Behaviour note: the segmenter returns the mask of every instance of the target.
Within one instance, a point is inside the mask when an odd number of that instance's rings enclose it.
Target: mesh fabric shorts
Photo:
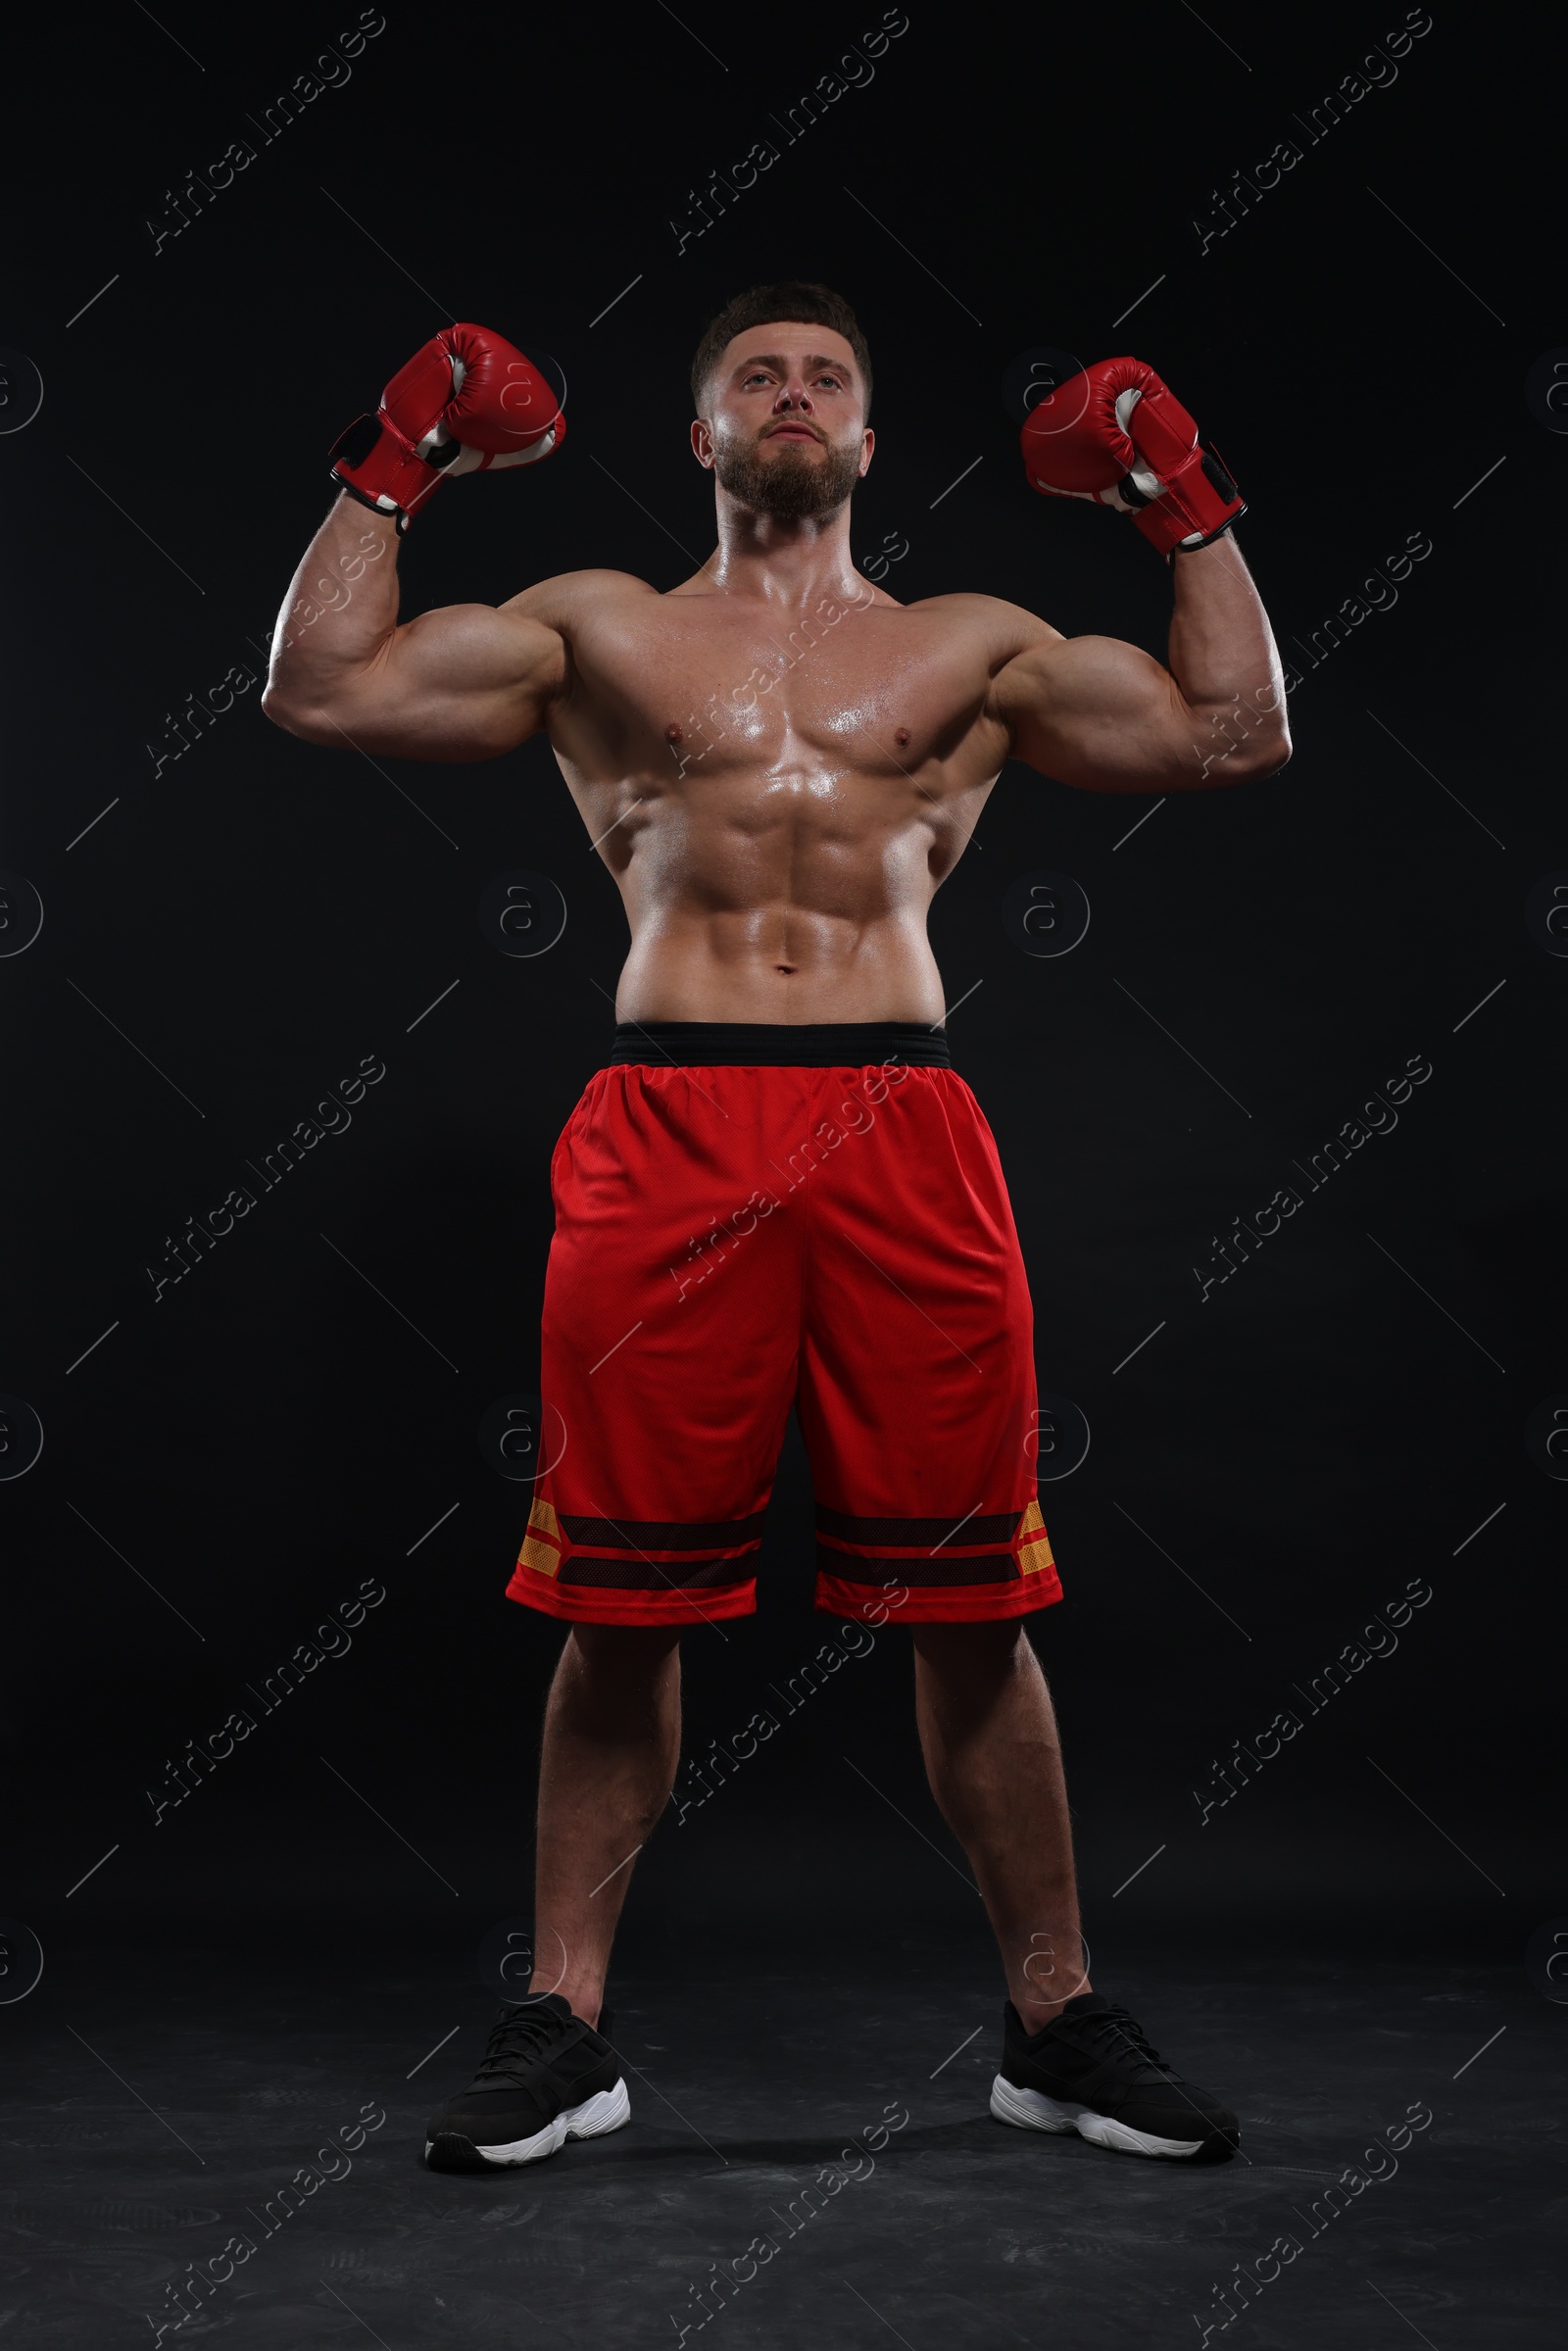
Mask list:
[[[613,1060],[592,1078],[557,1144],[551,1170],[556,1222],[544,1293],[542,1373],[547,1451],[509,1595],[554,1616],[580,1622],[661,1625],[747,1615],[756,1609],[756,1556],[789,1410],[795,1405],[811,1464],[817,1522],[815,1606],[853,1620],[963,1621],[1020,1616],[1061,1596],[1035,1492],[1036,1407],[1029,1290],[994,1140],[972,1092],[949,1062],[945,1037],[915,1023],[789,1027],[680,1023],[617,1030]]]

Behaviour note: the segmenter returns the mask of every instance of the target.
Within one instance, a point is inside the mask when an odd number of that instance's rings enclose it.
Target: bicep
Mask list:
[[[552,699],[565,682],[565,643],[556,629],[515,612],[474,605],[439,608],[397,627],[354,679],[339,685],[330,711],[305,729],[314,739],[390,756],[459,762],[498,757],[540,729]]]
[[[1004,665],[993,684],[993,706],[1009,732],[1012,756],[1066,784],[1089,790],[1146,792],[1196,780],[1193,771],[1201,755],[1197,726],[1169,669],[1141,649],[1113,638],[1087,636],[1029,647]]]

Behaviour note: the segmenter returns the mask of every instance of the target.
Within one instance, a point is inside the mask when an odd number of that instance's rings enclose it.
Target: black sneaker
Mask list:
[[[1090,1990],[1068,2000],[1054,2021],[1030,2036],[1010,2000],[1004,2008],[1004,2058],[992,2089],[990,2111],[996,2119],[1018,2127],[1059,2133],[1074,2131],[1091,2142],[1113,2150],[1169,2158],[1222,2158],[1239,2147],[1239,2120],[1209,2094],[1185,2082],[1160,2058],[1127,2009]]]
[[[610,2014],[604,2011],[598,2031],[573,2015],[565,1997],[550,1994],[506,2005],[492,2030],[485,2057],[469,2088],[438,2108],[427,2127],[425,2160],[433,2170],[471,2172],[528,2163],[557,2152],[566,2139],[601,2135],[626,2125],[631,2113],[619,2062],[609,2041]]]

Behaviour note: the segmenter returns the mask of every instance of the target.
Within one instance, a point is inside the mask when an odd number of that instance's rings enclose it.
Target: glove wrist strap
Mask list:
[[[1191,552],[1210,543],[1247,510],[1225,466],[1212,453],[1196,447],[1190,456],[1169,477],[1162,495],[1132,514],[1135,525],[1162,556],[1180,550]]]
[[[362,504],[396,520],[399,536],[442,478],[442,467],[428,463],[383,414],[362,416],[348,427],[331,449],[333,478]],[[460,452],[456,441],[448,443],[454,459]]]

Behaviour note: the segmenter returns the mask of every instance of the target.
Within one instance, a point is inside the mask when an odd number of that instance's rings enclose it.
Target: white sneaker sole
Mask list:
[[[1073,2101],[1056,2101],[1044,2094],[1013,2084],[998,2074],[991,2092],[990,2111],[997,2120],[1020,2128],[1057,2133],[1076,2131],[1086,2140],[1111,2150],[1179,2160],[1197,2154],[1204,2142],[1200,2139],[1175,2140],[1137,2131]]]
[[[624,2126],[630,2119],[629,2097],[623,2079],[611,2089],[597,2094],[577,2107],[563,2110],[544,2130],[526,2138],[500,2144],[474,2143],[477,2155],[496,2165],[521,2165],[553,2155],[569,2139],[601,2136]],[[428,2159],[434,2141],[426,2141],[425,2154]]]

